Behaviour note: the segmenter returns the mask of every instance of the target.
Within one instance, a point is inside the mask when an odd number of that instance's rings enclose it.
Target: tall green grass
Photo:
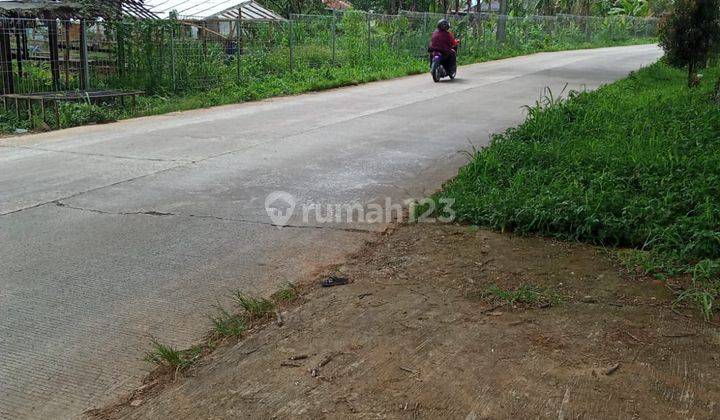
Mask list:
[[[524,234],[531,233],[620,247],[631,247],[647,251],[636,261],[655,274],[687,275],[693,278],[693,286],[681,294],[679,299],[697,301],[707,318],[711,316],[720,293],[720,105],[713,101],[711,93],[718,69],[709,70],[701,87],[687,89],[683,73],[658,63],[635,73],[623,80],[590,93],[576,93],[567,101],[554,100],[528,108],[529,114],[526,123],[494,137],[490,146],[475,153],[472,160],[445,188],[438,198],[454,198],[459,220]]]

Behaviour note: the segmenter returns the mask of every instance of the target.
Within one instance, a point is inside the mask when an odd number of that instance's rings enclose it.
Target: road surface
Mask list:
[[[344,254],[359,249],[383,224],[341,219],[340,224],[315,219],[306,205],[316,204],[321,211],[337,204],[400,203],[407,198],[421,198],[437,189],[467,158],[462,152],[487,144],[489,135],[523,121],[523,105],[536,101],[547,86],[557,95],[563,88],[592,89],[658,59],[662,53],[653,45],[541,54],[463,67],[456,81],[436,84],[424,75],[323,92],[0,140],[0,411],[0,418],[67,418],[104,403],[137,385],[149,367],[141,359],[152,335],[183,348],[209,329],[207,317],[217,299],[224,299],[234,289],[267,294],[287,282],[306,278],[321,266],[340,262]],[[285,228],[275,227],[266,210],[266,197],[274,191],[286,191],[297,203]]]

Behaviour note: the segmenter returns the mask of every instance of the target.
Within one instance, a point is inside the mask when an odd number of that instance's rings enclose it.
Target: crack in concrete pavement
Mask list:
[[[138,215],[142,216],[165,217],[196,218],[250,224],[275,227],[279,229],[289,228],[294,229],[321,229],[357,233],[376,233],[385,231],[390,224],[378,224],[382,229],[376,230],[353,228],[334,227],[330,225],[302,225],[290,224],[282,225],[269,222],[264,222],[257,220],[247,219],[231,218],[208,215],[188,214],[164,212],[154,210],[150,210],[126,212],[115,212],[97,209],[87,208],[71,205],[58,200],[56,200],[46,204],[54,204],[59,207],[75,210],[89,212],[106,215],[129,216]]]
[[[84,152],[80,152],[65,150],[58,150],[36,147],[13,145],[4,145],[0,144],[0,148],[39,151],[54,153],[59,153],[83,156],[100,157],[116,159],[139,161],[161,162],[182,163],[191,164],[197,162],[192,160],[176,159],[148,158],[126,156]]]

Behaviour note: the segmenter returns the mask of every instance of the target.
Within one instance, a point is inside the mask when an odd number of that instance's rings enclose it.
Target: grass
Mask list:
[[[277,292],[275,292],[272,297],[272,299],[279,303],[291,302],[298,298],[298,292],[296,288],[293,284],[289,283],[280,288]]]
[[[202,352],[201,347],[195,347],[185,350],[178,350],[169,345],[160,343],[156,338],[151,338],[152,349],[146,353],[145,360],[161,366],[167,367],[175,371],[183,371],[192,365]]]
[[[246,331],[247,327],[245,320],[240,315],[232,314],[221,305],[219,303],[216,307],[218,313],[209,317],[212,324],[214,333],[221,337],[239,337]]]
[[[548,99],[529,108],[527,122],[494,137],[489,147],[476,151],[471,160],[435,199],[450,198],[455,200],[454,208],[460,221],[523,234],[538,233],[544,235],[636,250],[626,254],[632,263],[659,277],[676,276],[692,279],[689,288],[680,294],[677,302],[695,302],[707,318],[712,316],[720,294],[720,106],[710,97],[719,69],[708,69],[700,88],[687,89],[683,72],[658,63],[594,92],[572,93],[569,100]]]
[[[263,322],[270,318],[275,312],[277,304],[290,303],[298,298],[298,289],[289,282],[273,294],[271,300],[259,297],[255,297],[239,291],[233,292],[232,299],[240,311],[234,314],[219,303],[215,306],[216,314],[208,316],[213,329],[204,343],[190,347],[189,349],[179,350],[170,345],[159,342],[155,337],[151,337],[151,349],[146,352],[145,360],[161,367],[168,368],[176,372],[182,372],[199,360],[203,353],[212,351],[227,338],[240,338],[248,329],[248,325],[255,322]]]
[[[272,301],[264,298],[254,297],[236,290],[233,296],[236,304],[243,310],[250,319],[264,319],[269,317],[274,314],[275,308],[275,303]]]

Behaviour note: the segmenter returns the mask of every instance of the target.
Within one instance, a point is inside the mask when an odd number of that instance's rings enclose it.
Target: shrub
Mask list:
[[[688,85],[693,86],[697,84],[697,71],[705,66],[712,51],[716,49],[720,40],[720,0],[678,0],[673,11],[662,20],[660,28],[660,44],[666,52],[666,60],[670,65],[680,68],[687,68],[688,76]]]
[[[62,103],[60,109],[60,122],[62,127],[70,127],[95,123],[104,123],[116,120],[112,111],[108,108],[96,105],[86,102],[80,103]]]

